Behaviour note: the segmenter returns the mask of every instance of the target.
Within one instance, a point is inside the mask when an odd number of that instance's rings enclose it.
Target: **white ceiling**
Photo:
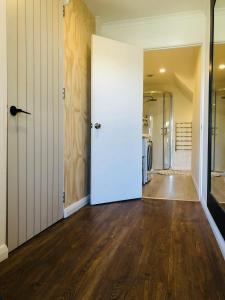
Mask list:
[[[189,11],[199,10],[203,10],[205,5],[206,0],[84,0],[87,5],[95,16],[99,16],[106,22],[117,20],[138,18],[155,16],[160,15],[182,12]]]
[[[145,86],[153,86],[156,84],[168,83],[173,79],[175,75],[181,76],[181,77],[186,79],[187,84],[190,84],[194,78],[195,74],[195,69],[198,55],[200,47],[196,46],[195,47],[173,48],[174,49],[157,50],[149,51],[145,52],[144,57],[144,80]],[[166,69],[166,73],[162,74],[161,75],[159,71],[161,67]],[[150,78],[147,76],[152,73],[154,76]]]

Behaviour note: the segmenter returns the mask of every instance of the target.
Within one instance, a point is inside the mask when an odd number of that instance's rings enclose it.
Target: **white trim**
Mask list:
[[[85,197],[76,202],[75,202],[69,206],[64,209],[64,218],[67,218],[85,206],[89,204],[90,198],[89,194],[88,196]]]
[[[6,245],[4,244],[5,245],[1,245],[0,248],[0,262],[1,262],[6,259],[8,258],[8,249]]]
[[[6,28],[6,0],[0,0],[0,118],[1,122],[0,127],[0,180],[0,261],[8,257],[8,250],[6,246],[6,206],[6,189],[7,167],[7,51]]]
[[[224,240],[219,230],[210,213],[204,201],[201,201],[203,209],[207,218],[214,235],[215,238],[217,242],[223,256],[223,257],[225,261],[225,247]]]
[[[158,47],[159,46],[148,48],[144,48],[144,52],[163,50],[177,49],[184,48],[197,47],[199,46],[200,48],[203,44],[202,42],[198,42],[196,43],[186,43],[185,45],[185,43],[173,45],[166,46],[162,47],[164,46]]]
[[[181,13],[164,15],[147,18],[133,19],[124,20],[108,22],[104,22],[104,20],[98,20],[97,33],[98,35],[102,36],[141,47],[146,50],[151,49],[178,47],[200,44],[204,42],[205,24],[205,17],[204,12],[196,11]],[[172,32],[173,34],[168,35],[168,32]]]
[[[101,22],[103,26],[119,26],[119,27],[128,25],[129,27],[132,23],[133,25],[140,24],[149,24],[157,22],[163,20],[167,21],[174,18],[183,20],[184,18],[189,19],[202,17],[203,16],[203,12],[200,10],[196,10],[194,11],[182,12],[166,14],[154,16],[138,18],[134,18],[126,19],[111,21],[104,21],[104,18],[101,19]]]

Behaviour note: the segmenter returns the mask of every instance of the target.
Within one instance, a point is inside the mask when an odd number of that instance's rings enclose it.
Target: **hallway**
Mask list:
[[[200,299],[225,299],[225,264],[208,223],[201,207],[200,203],[175,201],[149,200],[148,203],[141,201],[132,201],[92,207],[88,206],[84,208],[67,220],[62,221],[51,227],[11,254],[8,260],[0,264],[0,295],[4,300],[19,299],[29,300],[62,299],[86,299],[100,300],[111,299],[175,299],[179,300]]]

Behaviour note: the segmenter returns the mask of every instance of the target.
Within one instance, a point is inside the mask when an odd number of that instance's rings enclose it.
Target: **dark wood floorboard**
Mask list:
[[[225,300],[225,264],[199,202],[189,202],[154,200],[134,201],[92,207],[88,206],[67,220],[61,221],[12,253],[9,259],[0,264],[0,295],[5,300],[15,299],[19,300],[72,299],[96,300],[101,299],[147,299],[210,300]]]

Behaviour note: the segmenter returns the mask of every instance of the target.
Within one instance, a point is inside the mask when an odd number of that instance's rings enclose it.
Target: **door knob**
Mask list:
[[[30,114],[32,114],[28,112],[16,107],[17,106],[11,106],[10,108],[10,112],[12,116],[16,116],[18,112],[19,113]]]
[[[95,123],[95,127],[96,129],[100,129],[101,128],[101,124],[99,123]]]

